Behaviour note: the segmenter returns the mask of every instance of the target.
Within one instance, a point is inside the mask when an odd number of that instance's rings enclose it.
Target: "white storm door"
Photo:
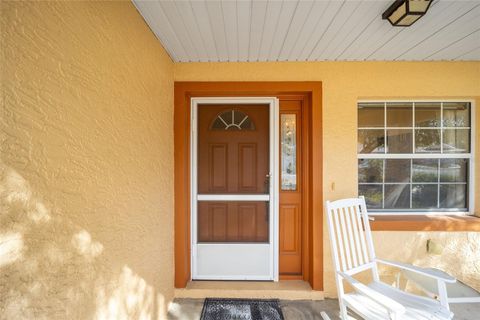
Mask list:
[[[192,279],[205,280],[278,280],[278,103],[278,99],[270,98],[192,98],[192,146],[191,159],[192,213],[191,217],[192,255]]]

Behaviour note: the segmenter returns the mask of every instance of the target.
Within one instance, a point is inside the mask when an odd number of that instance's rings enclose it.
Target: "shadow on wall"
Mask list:
[[[386,259],[406,262],[423,267],[435,267],[448,273],[477,290],[480,290],[480,233],[475,232],[375,232],[373,234],[376,253],[378,257]],[[393,282],[394,277],[398,269],[382,266],[380,270],[381,274],[385,276]],[[427,251],[427,242],[430,241],[430,249]]]
[[[126,319],[153,319],[162,318],[165,313],[164,297],[126,265],[113,273],[108,268],[103,245],[93,239],[88,231],[77,226],[56,214],[42,203],[41,198],[32,191],[27,181],[14,170],[0,162],[0,318],[11,319],[33,318],[38,319]]]

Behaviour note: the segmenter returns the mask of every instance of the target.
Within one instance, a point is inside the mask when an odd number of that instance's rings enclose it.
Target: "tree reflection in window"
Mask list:
[[[255,126],[253,122],[248,115],[241,111],[232,109],[230,110],[224,111],[217,115],[212,124],[210,128],[212,130],[255,130]]]

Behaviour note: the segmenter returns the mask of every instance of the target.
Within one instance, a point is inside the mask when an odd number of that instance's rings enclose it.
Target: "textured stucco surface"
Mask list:
[[[163,318],[166,305],[173,297],[173,63],[130,2],[1,2],[0,191],[0,319],[134,319]]]
[[[356,103],[358,99],[418,99],[423,98],[442,99],[467,98],[476,100],[477,110],[480,105],[480,62],[288,62],[260,63],[178,63],[174,65],[175,81],[323,81],[323,147],[324,167],[323,195],[325,200],[333,200],[357,195],[357,160],[356,147],[357,116]],[[480,284],[479,263],[480,265],[479,234],[453,233],[379,232],[375,234],[377,256],[432,266],[444,267],[463,280],[478,288]],[[328,233],[324,223],[324,287],[326,296],[331,297],[336,295],[328,237]],[[448,249],[440,256],[433,257],[425,253],[426,240],[431,237],[449,244]],[[476,111],[476,159],[480,154],[480,130],[478,130],[480,112]],[[480,187],[480,161],[476,161],[476,173],[475,184]],[[476,192],[476,214],[480,214],[480,192]],[[382,270],[386,274],[391,274],[392,270]]]

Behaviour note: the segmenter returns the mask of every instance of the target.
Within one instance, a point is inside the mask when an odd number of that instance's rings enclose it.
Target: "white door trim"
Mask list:
[[[191,192],[191,261],[192,279],[204,280],[269,280],[278,281],[279,275],[279,267],[278,263],[279,255],[279,219],[278,215],[279,209],[279,103],[278,98],[274,97],[195,97],[191,99],[191,147],[190,154],[191,166],[190,170]],[[267,104],[269,107],[269,144],[270,189],[268,195],[199,195],[197,188],[197,169],[198,133],[197,129],[198,113],[198,107],[202,104]],[[215,276],[205,276],[198,274],[197,261],[198,254],[198,249],[205,245],[197,243],[197,201],[207,201],[214,200],[257,201],[270,201],[269,212],[270,223],[269,228],[269,239],[268,248],[265,247],[266,244],[259,244],[258,247],[267,250],[270,262],[268,274],[264,276],[250,275],[225,276],[220,274]],[[219,243],[213,246],[213,250],[223,250],[224,244]]]

